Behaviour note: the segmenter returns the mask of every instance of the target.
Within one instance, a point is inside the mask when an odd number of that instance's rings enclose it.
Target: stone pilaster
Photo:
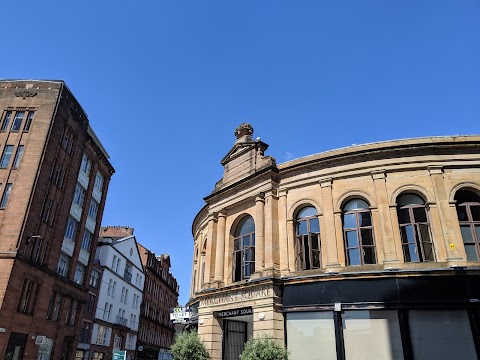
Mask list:
[[[226,216],[224,212],[219,212],[217,219],[216,246],[215,269],[215,281],[221,283],[224,281],[223,276],[224,269],[225,247],[225,230]]]
[[[289,252],[293,252],[293,248],[289,248],[287,232],[287,189],[281,189],[279,193],[278,210],[278,234],[280,257],[280,271],[283,273],[287,273],[289,269]]]
[[[385,170],[380,170],[378,171],[372,171],[371,174],[373,180],[378,211],[379,231],[381,239],[376,239],[376,241],[380,240],[382,243],[383,257],[385,263],[395,262],[399,262],[398,256],[395,244],[395,240],[393,235],[393,231],[386,186],[386,174]]]
[[[450,205],[443,175],[443,168],[440,166],[428,166],[428,170],[432,183],[436,199],[439,218],[446,250],[446,261],[453,261],[462,260],[462,256],[461,256],[458,248],[459,246],[454,227],[458,225],[457,215],[454,207],[451,207]]]
[[[255,199],[255,272],[260,273],[264,270],[265,262],[265,201],[264,194],[260,193]]]
[[[328,178],[319,181],[321,192],[324,219],[323,223],[325,228],[323,232],[326,238],[322,239],[322,252],[326,251],[326,260],[325,267],[339,267],[340,265],[338,254],[338,244],[335,225],[332,190],[332,179]]]
[[[215,272],[215,243],[214,238],[215,234],[216,220],[213,214],[209,214],[208,220],[207,237],[207,247],[205,269],[205,282],[206,288],[210,284],[213,279]]]

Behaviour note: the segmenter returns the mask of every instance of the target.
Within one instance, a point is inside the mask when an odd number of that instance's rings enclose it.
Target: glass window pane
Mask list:
[[[250,257],[251,251],[250,253],[250,248],[246,248],[244,252],[245,260],[246,261],[251,261],[251,255]]]
[[[478,261],[478,258],[476,250],[476,246],[473,244],[468,244],[470,245],[465,245],[465,249],[467,260],[468,261]]]
[[[397,211],[399,224],[402,224],[411,223],[410,218],[409,212],[409,208],[405,208],[403,209],[398,209]]]
[[[373,239],[373,233],[372,229],[362,229],[361,232],[362,244],[365,245],[372,245],[374,244]]]
[[[310,232],[313,233],[320,233],[319,222],[318,218],[314,218],[309,221],[310,228]]]
[[[402,238],[402,243],[410,243],[415,242],[415,240],[413,232],[413,226],[409,225],[408,226],[404,226],[400,228],[400,230]]]
[[[350,232],[346,232],[347,247],[358,247],[357,231],[350,231]]]
[[[344,206],[344,211],[354,210],[361,209],[368,209],[369,207],[368,203],[361,199],[355,199],[348,201]]]
[[[17,131],[20,129],[22,121],[24,116],[24,112],[22,111],[16,113],[13,121],[12,124],[11,130],[13,131]]]
[[[411,243],[409,244],[403,245],[403,249],[405,262],[417,262],[419,261],[416,244],[415,243]]]
[[[308,233],[307,226],[307,222],[305,221],[299,221],[297,225],[297,234],[300,235],[304,235]]]
[[[236,238],[238,239],[234,239],[234,250],[240,250],[241,246],[241,242],[240,239]]]
[[[333,316],[333,312],[299,312],[297,313],[288,313],[286,317],[287,337],[287,347],[290,353],[289,358],[295,360],[295,359],[308,360],[337,360],[335,332]]]
[[[371,216],[370,212],[361,212],[359,213],[360,219],[360,226],[363,227],[368,227],[372,225],[371,220]]]
[[[315,268],[319,268],[320,266],[320,252],[318,251],[314,251],[313,249],[312,254],[312,262],[313,262],[312,266]]]
[[[360,259],[360,252],[358,248],[348,249],[348,261],[349,265],[359,265],[361,264]]]
[[[250,236],[244,236],[243,239],[243,247],[248,246],[250,246]]]
[[[356,214],[354,213],[350,213],[352,214],[344,214],[343,218],[344,222],[344,228],[347,229],[352,228],[356,228]]]
[[[23,154],[24,149],[24,145],[20,145],[17,147],[17,151],[14,160],[12,168],[18,168],[20,164],[21,159]]]
[[[252,234],[251,237],[251,246],[255,246],[255,234]]]
[[[466,243],[471,243],[474,241],[470,225],[462,225],[460,226],[463,242]]]
[[[10,161],[10,159],[12,155],[14,146],[12,145],[6,145],[4,148],[3,154],[1,159],[0,162],[0,168],[7,168]]]
[[[304,244],[305,260],[305,267],[306,269],[310,269],[310,249],[308,240],[308,236],[304,236],[303,239],[304,241],[303,246]]]
[[[424,203],[423,199],[417,195],[413,194],[405,194],[398,197],[397,202],[398,206],[412,205],[416,204],[419,205],[423,205]]]
[[[413,208],[414,218],[416,222],[428,222],[426,213],[426,209],[423,207],[415,207],[417,208]]]
[[[235,274],[234,281],[240,281],[242,277],[241,274],[242,256],[240,251],[237,251],[235,254]]]
[[[430,234],[429,230],[429,226],[426,224],[419,224],[418,226],[420,234],[421,241],[426,242],[431,242]]]
[[[431,359],[440,360],[463,359],[476,359],[476,353],[468,317],[466,311],[460,310],[424,311],[411,310],[408,314],[410,330],[414,359]]]
[[[432,243],[429,243],[423,242],[424,260],[425,261],[434,261],[434,254],[433,247]]]
[[[401,338],[397,312],[385,310],[377,311],[360,310],[356,311],[345,311],[342,315],[343,330],[346,360],[361,360],[365,359],[372,360],[403,360],[403,354]]]
[[[466,206],[457,206],[457,212],[458,220],[461,221],[468,221],[468,217],[467,213]]]
[[[317,213],[316,208],[308,206],[310,207],[305,207],[299,211],[298,216],[297,214],[297,219],[301,219],[303,218],[317,215]]]
[[[311,234],[311,239],[312,249],[317,250],[321,249],[320,248],[319,237],[317,234]]]
[[[365,247],[363,248],[364,258],[364,264],[374,264],[376,263],[375,248],[373,247]]]
[[[480,206],[477,206],[474,205],[470,206],[472,216],[472,220],[475,221],[480,221]]]
[[[235,236],[240,236],[245,235],[251,233],[255,231],[255,227],[253,218],[250,216],[246,216],[248,217],[243,218],[238,225],[235,234]]]
[[[479,202],[480,204],[480,196],[471,191],[465,190],[459,190],[455,195],[455,199],[457,202],[457,204],[461,204],[467,202]]]

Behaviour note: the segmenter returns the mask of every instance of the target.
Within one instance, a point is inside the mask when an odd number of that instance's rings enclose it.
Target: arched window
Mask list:
[[[301,209],[296,216],[296,251],[297,257],[296,262],[299,270],[307,270],[321,267],[320,227],[316,209],[313,207],[309,206]]]
[[[455,195],[457,214],[460,226],[463,241],[467,258],[467,261],[478,261],[480,257],[480,196],[468,190],[460,190]]]
[[[345,204],[343,208],[343,227],[347,265],[375,264],[377,262],[375,248],[371,215],[368,203],[361,199],[352,199]]]
[[[233,257],[234,267],[233,271],[234,277],[233,281],[238,281],[248,279],[255,270],[255,226],[253,218],[250,215],[242,219],[238,225],[234,233],[234,252]]]
[[[431,239],[428,219],[424,200],[415,194],[408,193],[398,197],[397,202],[397,212],[400,229],[404,259],[405,262],[422,262],[435,261],[433,245]]]
[[[205,239],[204,242],[202,250],[201,261],[201,287],[203,288],[205,281],[205,263],[206,253],[207,243],[207,239]]]

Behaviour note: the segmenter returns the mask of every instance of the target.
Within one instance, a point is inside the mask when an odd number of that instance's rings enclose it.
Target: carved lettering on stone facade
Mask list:
[[[253,288],[238,290],[217,295],[213,295],[205,298],[200,301],[200,307],[215,305],[228,304],[242,301],[247,300],[251,300],[263,298],[268,297],[274,295],[272,286],[262,286]]]

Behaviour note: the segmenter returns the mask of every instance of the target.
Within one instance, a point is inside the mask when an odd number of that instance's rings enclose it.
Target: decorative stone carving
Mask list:
[[[32,90],[22,89],[24,90],[19,90],[15,91],[15,96],[17,97],[21,97],[24,99],[28,97],[35,97],[37,94],[37,92]]]
[[[239,139],[244,136],[252,137],[251,136],[254,131],[252,126],[250,124],[246,123],[243,123],[237,127],[234,133],[237,138],[238,139]]]

